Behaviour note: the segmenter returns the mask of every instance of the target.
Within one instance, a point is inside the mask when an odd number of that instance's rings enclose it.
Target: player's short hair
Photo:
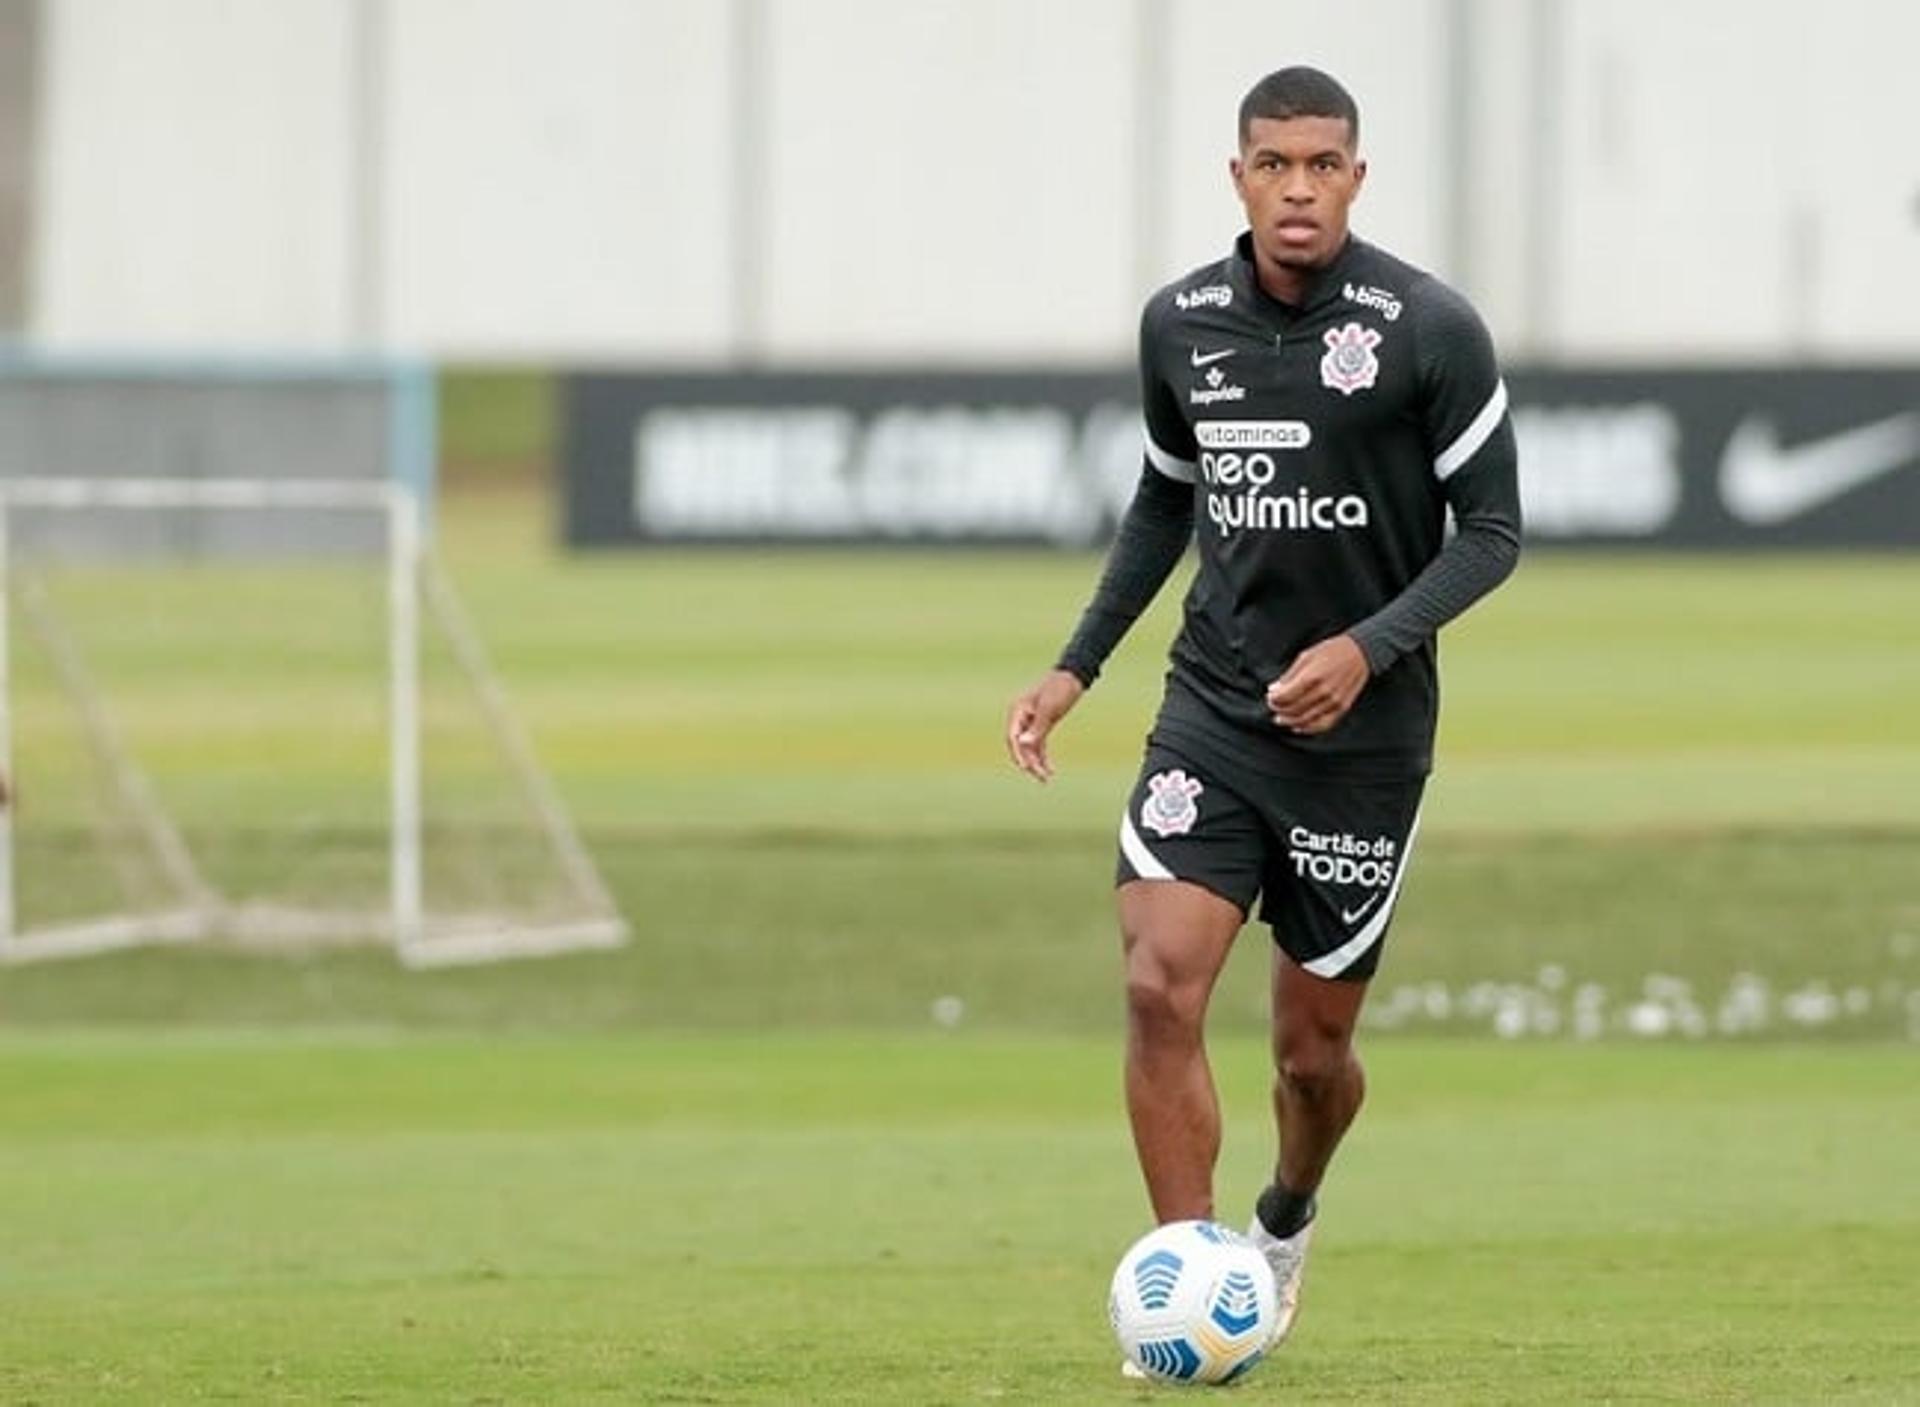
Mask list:
[[[1358,108],[1351,94],[1332,75],[1308,66],[1292,66],[1270,73],[1255,84],[1241,101],[1238,116],[1239,142],[1244,147],[1254,119],[1286,120],[1298,117],[1322,117],[1344,119],[1349,127],[1348,147],[1357,147],[1360,126]]]

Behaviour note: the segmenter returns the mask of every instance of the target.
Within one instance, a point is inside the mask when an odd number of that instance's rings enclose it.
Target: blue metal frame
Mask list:
[[[64,352],[0,342],[0,378],[90,378],[98,380],[210,382],[224,383],[371,382],[386,384],[389,394],[387,452],[389,477],[413,490],[420,505],[422,529],[431,534],[435,516],[438,455],[438,398],[435,366],[420,358],[286,353],[191,355],[129,351]]]

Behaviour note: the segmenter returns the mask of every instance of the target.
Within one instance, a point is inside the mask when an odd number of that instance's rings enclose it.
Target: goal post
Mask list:
[[[249,397],[257,387],[284,393],[288,377],[185,373],[156,421],[99,392],[121,374],[62,368],[44,407],[22,380],[0,367],[0,848],[0,963],[73,956],[144,944],[212,940],[267,947],[360,941],[388,942],[406,966],[424,967],[619,946],[629,932],[429,544],[430,429],[422,436],[420,397],[397,393],[372,411],[352,402],[343,452],[300,400]],[[285,725],[247,761],[260,775],[302,771],[343,793],[352,771],[354,822],[343,823],[322,803],[274,847],[303,861],[337,843],[343,853],[300,891],[240,885],[206,848],[222,823],[220,790],[196,757],[154,743],[154,715],[226,708],[244,723],[246,690],[263,684],[288,700],[314,759],[304,759]],[[353,577],[347,592],[371,619],[355,626],[352,673],[328,673],[311,702],[296,687],[304,612],[326,646],[337,595],[274,594],[311,557]],[[467,771],[451,776],[437,815],[428,806],[438,737],[452,731]],[[232,635],[266,638],[281,654],[248,672],[247,645],[189,617],[204,610],[240,623]],[[302,436],[265,474],[208,471],[245,468],[292,423]],[[175,647],[191,659],[142,694],[140,671]],[[329,710],[344,711],[385,736],[344,742]],[[186,473],[152,446],[184,439],[198,450]],[[165,595],[166,580],[199,572],[210,579],[179,599]],[[175,805],[181,775],[203,784],[186,820]],[[212,754],[242,746],[208,723],[197,735]],[[198,666],[218,677],[188,699],[172,697]],[[96,454],[164,472],[111,474]],[[350,473],[288,473],[288,466],[324,468],[335,451]],[[86,817],[50,831],[45,816],[70,809]],[[354,768],[384,773],[375,798]],[[464,809],[492,818],[463,835]],[[431,655],[433,692],[423,700],[423,659]],[[276,432],[235,428],[253,414]],[[21,702],[40,733],[22,736]],[[297,381],[329,389],[310,366]],[[125,625],[145,608],[144,635]],[[239,810],[272,811],[257,796]]]
[[[13,747],[12,618],[22,621],[46,655],[98,763],[173,891],[170,902],[145,913],[119,913],[39,928],[21,924],[15,905],[14,802],[0,808],[0,957],[10,961],[81,954],[152,942],[221,938],[249,943],[308,942],[350,937],[357,926],[391,942],[404,963],[421,967],[620,945],[627,933],[597,870],[511,712],[481,644],[437,562],[425,551],[416,496],[403,484],[340,480],[14,479],[0,481],[0,563],[12,609],[0,618],[0,775],[20,778]],[[119,739],[110,708],[38,587],[30,566],[12,560],[13,522],[20,513],[157,512],[199,509],[269,512],[357,510],[379,517],[385,528],[388,865],[385,915],[337,914],[290,905],[233,903],[206,880],[130,749]],[[419,673],[423,628],[439,629],[527,806],[531,821],[526,843],[544,846],[571,888],[577,913],[530,923],[504,914],[429,907],[424,874],[423,741]]]
[[[152,942],[182,941],[207,936],[220,901],[201,877],[184,842],[131,760],[80,661],[31,580],[14,589],[10,560],[11,516],[8,498],[0,497],[0,599],[7,609],[0,609],[0,782],[6,782],[7,794],[0,797],[0,960],[45,956],[77,955]],[[90,747],[168,881],[178,904],[140,913],[119,913],[22,932],[16,901],[12,792],[16,775],[11,702],[13,694],[11,620],[16,613],[44,653]]]

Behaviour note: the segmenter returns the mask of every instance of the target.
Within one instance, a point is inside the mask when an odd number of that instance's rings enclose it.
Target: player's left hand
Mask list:
[[[1276,724],[1302,734],[1322,734],[1336,725],[1345,715],[1369,679],[1370,670],[1363,652],[1350,635],[1342,634],[1320,642],[1299,653],[1282,676],[1267,687],[1266,700]]]

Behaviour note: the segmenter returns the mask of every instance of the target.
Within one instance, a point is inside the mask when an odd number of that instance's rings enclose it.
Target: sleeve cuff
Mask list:
[[[1367,663],[1370,677],[1377,677],[1393,664],[1398,658],[1389,645],[1372,627],[1370,619],[1354,627],[1347,632],[1359,647]]]

